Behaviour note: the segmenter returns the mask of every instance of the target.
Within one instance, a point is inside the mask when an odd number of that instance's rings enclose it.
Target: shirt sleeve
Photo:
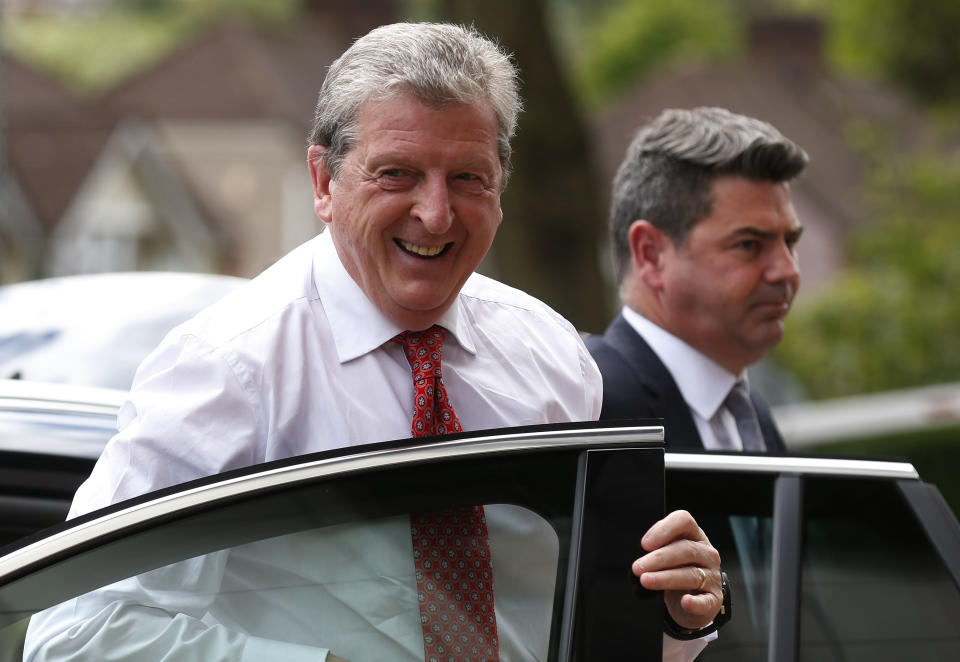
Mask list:
[[[665,634],[663,636],[663,647],[662,662],[692,662],[706,647],[709,643],[717,638],[717,634],[715,630],[713,633],[699,639],[684,641],[673,638]]]
[[[139,367],[129,398],[121,409],[118,421],[119,431],[104,449],[90,476],[77,491],[70,512],[71,517],[178,483],[261,462],[265,451],[265,429],[258,400],[252,394],[250,383],[256,378],[240,361],[221,350],[211,348],[193,335],[164,341]]]

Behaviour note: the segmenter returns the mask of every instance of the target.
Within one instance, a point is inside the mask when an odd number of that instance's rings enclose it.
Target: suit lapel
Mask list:
[[[667,448],[671,450],[702,450],[703,446],[689,408],[670,373],[656,354],[645,341],[622,316],[618,315],[607,329],[603,339],[623,358],[625,364],[643,385],[647,393],[637,393],[637,416],[653,415],[664,419]],[[646,396],[653,398],[651,402],[641,403],[640,399]]]

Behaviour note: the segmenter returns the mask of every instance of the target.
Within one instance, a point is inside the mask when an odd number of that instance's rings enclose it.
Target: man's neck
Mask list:
[[[643,339],[667,369],[688,405],[704,418],[710,418],[740,375],[732,373],[693,346],[666,330],[632,309],[625,307],[622,314],[627,322]]]

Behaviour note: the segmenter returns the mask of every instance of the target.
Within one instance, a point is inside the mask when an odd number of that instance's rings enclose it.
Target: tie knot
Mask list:
[[[441,372],[442,347],[446,332],[442,327],[435,325],[424,331],[405,331],[395,336],[392,341],[402,345],[412,372],[414,391],[414,405],[412,425],[412,436],[439,435],[462,431],[460,423],[448,399]]]
[[[755,417],[755,415],[752,404],[750,400],[748,388],[746,384],[743,380],[737,380],[729,392],[724,402],[725,405],[738,420],[745,418]]]
[[[444,329],[436,324],[423,331],[404,331],[394,337],[393,341],[402,345],[407,359],[411,367],[415,378],[430,375],[441,376],[441,366],[442,348],[446,333]]]
[[[738,379],[731,388],[728,398],[732,397],[735,398],[749,398],[749,389],[745,380],[743,379]]]

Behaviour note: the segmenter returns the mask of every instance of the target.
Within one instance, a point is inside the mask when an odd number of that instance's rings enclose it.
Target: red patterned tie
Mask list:
[[[411,526],[414,562],[425,650],[425,662],[492,662],[499,659],[488,534],[483,506],[469,506],[426,513],[411,513]],[[403,332],[392,340],[402,345],[412,371],[415,392],[412,431],[414,437],[452,433],[462,430],[442,381],[441,365],[442,347],[447,332],[435,325],[424,332]]]

